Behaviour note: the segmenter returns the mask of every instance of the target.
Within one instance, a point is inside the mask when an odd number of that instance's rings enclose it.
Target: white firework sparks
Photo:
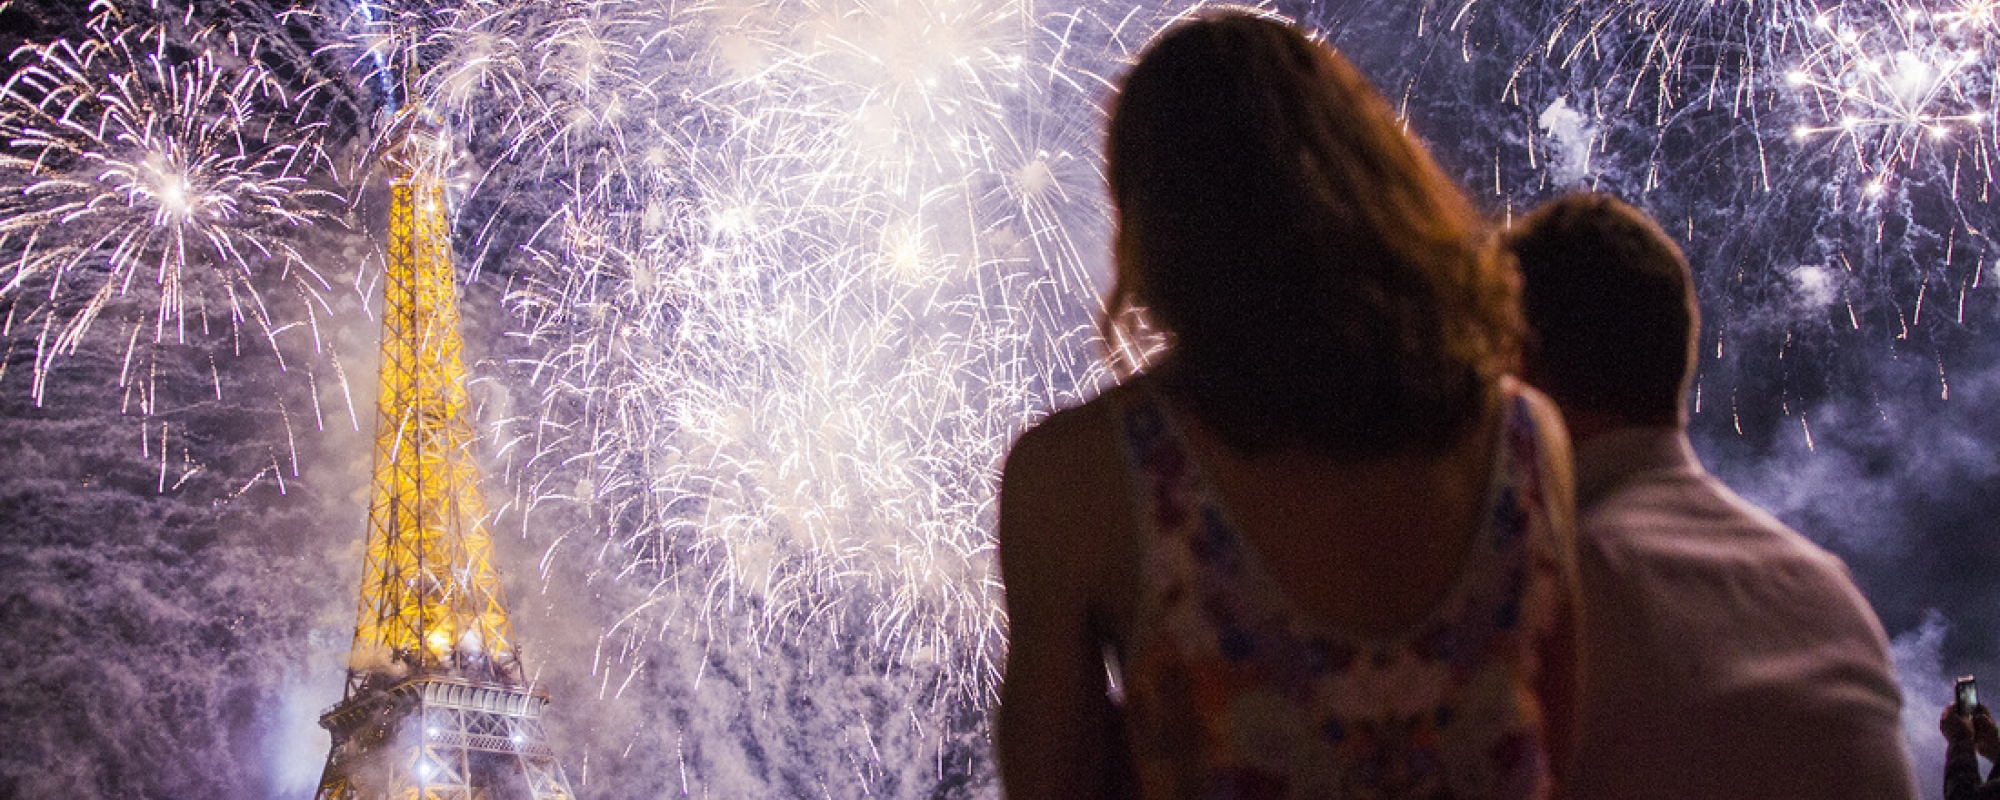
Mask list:
[[[519,402],[498,448],[523,524],[558,528],[544,564],[586,552],[593,571],[641,592],[601,639],[601,653],[631,677],[691,643],[704,652],[678,680],[696,686],[709,668],[733,673],[789,647],[911,703],[901,736],[942,763],[992,699],[1004,629],[990,542],[998,464],[1013,436],[1042,415],[1106,380],[1091,334],[1109,227],[1097,152],[1109,75],[1167,18],[1158,14],[1040,13],[1016,0],[904,0],[676,5],[652,0],[479,2],[420,13],[384,7],[347,15],[360,40],[344,58],[365,76],[398,62],[418,69],[394,81],[449,124],[471,155],[459,228],[479,232],[468,255],[510,278]],[[774,756],[769,770],[820,774],[857,756]],[[896,783],[880,766],[855,767],[864,786]]]
[[[1802,12],[1797,36],[1804,52],[1784,80],[1800,95],[1810,118],[1794,128],[1793,135],[1802,141],[1832,139],[1848,152],[1875,193],[1903,166],[1931,155],[1947,161],[1962,157],[1990,181],[1993,171],[1996,101],[1995,62],[2000,59],[2000,28],[1996,28],[1996,5],[1990,0],[1958,0],[1941,8],[1898,0],[1856,0],[1823,8],[1812,6]]]
[[[1095,153],[1103,82],[1063,61],[1063,34],[1081,23],[1076,15],[1035,19],[1019,3],[963,2],[787,4],[699,11],[714,27],[687,34],[691,64],[674,67],[708,82],[683,88],[682,125],[662,129],[645,149],[626,141],[597,151],[628,162],[592,165],[591,174],[640,177],[590,184],[529,249],[543,266],[513,298],[540,353],[527,371],[542,392],[530,430],[527,506],[580,503],[622,548],[630,573],[700,597],[699,615],[750,615],[756,635],[780,641],[810,627],[864,634],[864,650],[907,668],[933,668],[934,702],[983,704],[990,696],[1002,626],[989,543],[995,470],[1011,438],[1041,414],[1103,380],[1089,341],[1104,213]],[[524,126],[528,141],[562,139],[560,126]],[[535,146],[516,149],[554,155],[572,148]]]
[[[75,350],[96,321],[115,309],[132,308],[126,358],[129,375],[144,346],[186,342],[191,335],[249,326],[277,352],[275,336],[294,323],[277,308],[296,308],[309,324],[326,308],[318,294],[328,286],[294,246],[294,235],[307,226],[333,221],[341,199],[313,182],[327,167],[316,124],[294,117],[310,105],[310,91],[281,80],[261,66],[259,44],[216,29],[191,28],[176,21],[126,24],[117,8],[98,5],[86,39],[26,45],[14,57],[22,66],[0,90],[0,187],[0,298],[8,307],[6,327],[34,332],[36,396],[57,358]],[[265,298],[280,286],[297,295],[278,306]]]
[[[1750,359],[1772,356],[1785,384],[1773,404],[1807,432],[1804,407],[1850,388],[1824,368],[1844,341],[1926,349],[1964,333],[1995,249],[1992,194],[2000,136],[2000,5],[1990,0],[1554,0],[1557,15],[1472,0],[1424,6],[1435,30],[1457,34],[1470,61],[1475,34],[1531,32],[1528,45],[1500,54],[1514,63],[1504,100],[1530,107],[1527,117],[1546,131],[1493,136],[1492,191],[1513,209],[1573,182],[1625,194],[1656,211],[1694,259],[1704,304],[1718,321],[1697,376],[1696,411],[1703,410],[1703,387],[1730,386]],[[1791,288],[1795,274],[1838,276],[1810,302]],[[1705,407],[1727,411],[1738,435],[1743,433],[1733,388]],[[1938,396],[1948,395],[1945,358],[1934,348],[1922,356],[1938,361]]]
[[[1946,171],[1977,173],[1982,183],[1992,183],[2000,56],[2000,6],[1989,0],[1569,0],[1550,20],[1536,20],[1538,47],[1518,54],[1502,99],[1521,104],[1523,83],[1565,74],[1592,116],[1637,115],[1663,134],[1687,111],[1724,108],[1756,130],[1760,149],[1821,148],[1830,141],[1854,164],[1871,191],[1879,192],[1898,171],[1922,160],[1946,162]],[[1469,55],[1474,21],[1493,4],[1473,1],[1425,7],[1419,25],[1428,33],[1460,36]],[[1790,120],[1766,129],[1766,121]]]
[[[630,123],[651,120],[660,103],[653,88],[664,76],[647,65],[671,61],[677,24],[674,10],[664,5],[613,0],[581,0],[577,2],[512,4],[476,3],[447,12],[448,22],[430,34],[440,55],[419,83],[422,101],[430,108],[474,120],[511,144],[503,158],[567,167],[580,158],[604,158],[603,168],[628,168],[631,151],[648,143],[629,139],[634,132],[656,136],[659,129]]]
[[[1674,109],[1690,101],[1739,103],[1746,100],[1757,71],[1751,58],[1758,52],[1756,28],[1761,15],[1769,13],[1754,0],[1574,0],[1548,21],[1541,35],[1541,47],[1521,57],[1503,94],[1512,101],[1519,102],[1517,83],[1526,73],[1552,67],[1565,71],[1587,63],[1597,65],[1602,87],[1617,106],[1629,108],[1643,96],[1651,102],[1650,115],[1663,124]],[[1475,1],[1457,7],[1447,29],[1469,32],[1466,21],[1479,4]]]

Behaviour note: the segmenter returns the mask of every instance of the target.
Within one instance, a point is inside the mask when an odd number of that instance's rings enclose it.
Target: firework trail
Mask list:
[[[1630,111],[1645,98],[1655,123],[1665,123],[1673,109],[1697,97],[1706,102],[1743,96],[1755,74],[1750,57],[1757,51],[1759,35],[1755,30],[1757,9],[1754,2],[1703,0],[1578,0],[1560,8],[1538,33],[1539,46],[1517,59],[1504,98],[1520,102],[1517,84],[1527,74],[1553,68],[1565,71],[1588,63],[1610,101]],[[1457,7],[1445,30],[1466,31],[1465,21],[1478,7],[1476,0]]]
[[[1845,0],[1568,0],[1546,17],[1533,17],[1529,46],[1520,48],[1500,100],[1516,104],[1539,104],[1553,85],[1598,120],[1622,117],[1636,121],[1658,140],[1720,108],[1758,139],[1761,190],[1773,190],[1772,163],[1797,156],[1848,162],[1814,166],[1878,195],[1898,171],[1944,171],[1985,193],[1994,181],[1993,153],[2000,99],[1994,80],[2000,65],[2000,15],[1993,0]],[[1469,59],[1481,16],[1507,13],[1490,2],[1469,1],[1423,7],[1416,25],[1429,36],[1454,36]],[[1642,190],[1657,188],[1660,163],[1653,162]],[[1532,155],[1545,155],[1549,142],[1528,142]]]
[[[93,6],[85,37],[24,46],[12,56],[17,69],[0,90],[0,135],[8,144],[0,156],[0,301],[6,304],[5,330],[33,339],[35,395],[60,356],[75,352],[98,319],[111,314],[127,324],[122,385],[146,385],[148,349],[226,333],[239,349],[246,331],[277,353],[280,333],[302,323],[316,333],[328,284],[296,246],[301,232],[336,220],[341,198],[326,187],[320,123],[304,120],[319,87],[277,76],[265,63],[283,57],[264,38],[193,25],[190,16],[143,19],[150,15],[101,2]]]

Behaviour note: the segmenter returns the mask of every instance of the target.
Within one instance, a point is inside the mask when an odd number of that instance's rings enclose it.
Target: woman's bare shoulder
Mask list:
[[[1113,418],[1127,387],[1115,387],[1085,403],[1053,414],[1020,436],[1009,453],[1002,475],[1000,503],[1001,543],[1004,552],[1009,545],[1054,540],[1063,548],[1089,545],[1084,541],[1102,538],[1085,535],[1117,525],[1130,514],[1123,460]]]
[[[1006,473],[1011,476],[1024,471],[1032,474],[1021,477],[1038,476],[1048,469],[1078,477],[1078,469],[1090,474],[1105,472],[1105,467],[1117,465],[1119,458],[1113,420],[1120,398],[1131,389],[1124,386],[1115,386],[1085,403],[1055,412],[1019,436],[1008,455]]]

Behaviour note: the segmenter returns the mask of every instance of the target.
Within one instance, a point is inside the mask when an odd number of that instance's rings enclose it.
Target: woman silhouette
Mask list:
[[[1108,340],[1123,341],[1140,315],[1165,334],[1164,357],[1099,398],[1053,416],[1023,436],[1008,457],[1000,494],[999,544],[1011,636],[996,737],[1008,797],[1545,797],[1558,784],[1569,745],[1575,589],[1567,444],[1551,406],[1511,378],[1519,337],[1518,280],[1482,221],[1386,104],[1344,59],[1282,22],[1232,11],[1179,24],[1151,46],[1124,81],[1108,129],[1109,184],[1117,212],[1116,277],[1102,324]]]

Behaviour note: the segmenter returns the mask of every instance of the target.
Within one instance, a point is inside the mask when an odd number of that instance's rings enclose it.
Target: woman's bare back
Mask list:
[[[1010,780],[1009,796],[1119,796],[1126,775],[1124,732],[1110,700],[1100,646],[1128,658],[1139,595],[1141,523],[1115,422],[1116,410],[1134,391],[1152,391],[1143,378],[1046,420],[1018,442],[1009,457],[1001,493],[1000,552],[1012,628],[1009,668],[1001,697],[999,738],[1006,772],[1032,771],[1035,781]],[[1175,411],[1176,425],[1240,536],[1255,552],[1278,589],[1305,618],[1361,639],[1393,638],[1419,624],[1453,591],[1481,529],[1497,456],[1498,400],[1464,440],[1439,458],[1404,457],[1347,465],[1306,454],[1284,452],[1250,459],[1228,448],[1189,414]],[[1547,476],[1559,529],[1567,530],[1568,475],[1564,465]],[[1548,435],[1538,448],[1561,459],[1568,446],[1551,411],[1531,403]],[[1550,670],[1548,677],[1560,683],[1549,692],[1556,723],[1566,718],[1569,670]],[[1056,720],[1084,720],[1082,727],[1048,724]],[[1567,734],[1552,730],[1560,751]]]
[[[1489,401],[1489,411],[1466,438],[1443,455],[1400,455],[1359,463],[1343,463],[1312,453],[1285,450],[1250,458],[1230,448],[1190,413],[1175,412],[1175,419],[1203,473],[1216,490],[1237,531],[1260,556],[1273,579],[1301,613],[1321,624],[1367,638],[1390,637],[1422,621],[1450,590],[1461,573],[1464,556],[1478,532],[1493,477],[1497,404]]]

